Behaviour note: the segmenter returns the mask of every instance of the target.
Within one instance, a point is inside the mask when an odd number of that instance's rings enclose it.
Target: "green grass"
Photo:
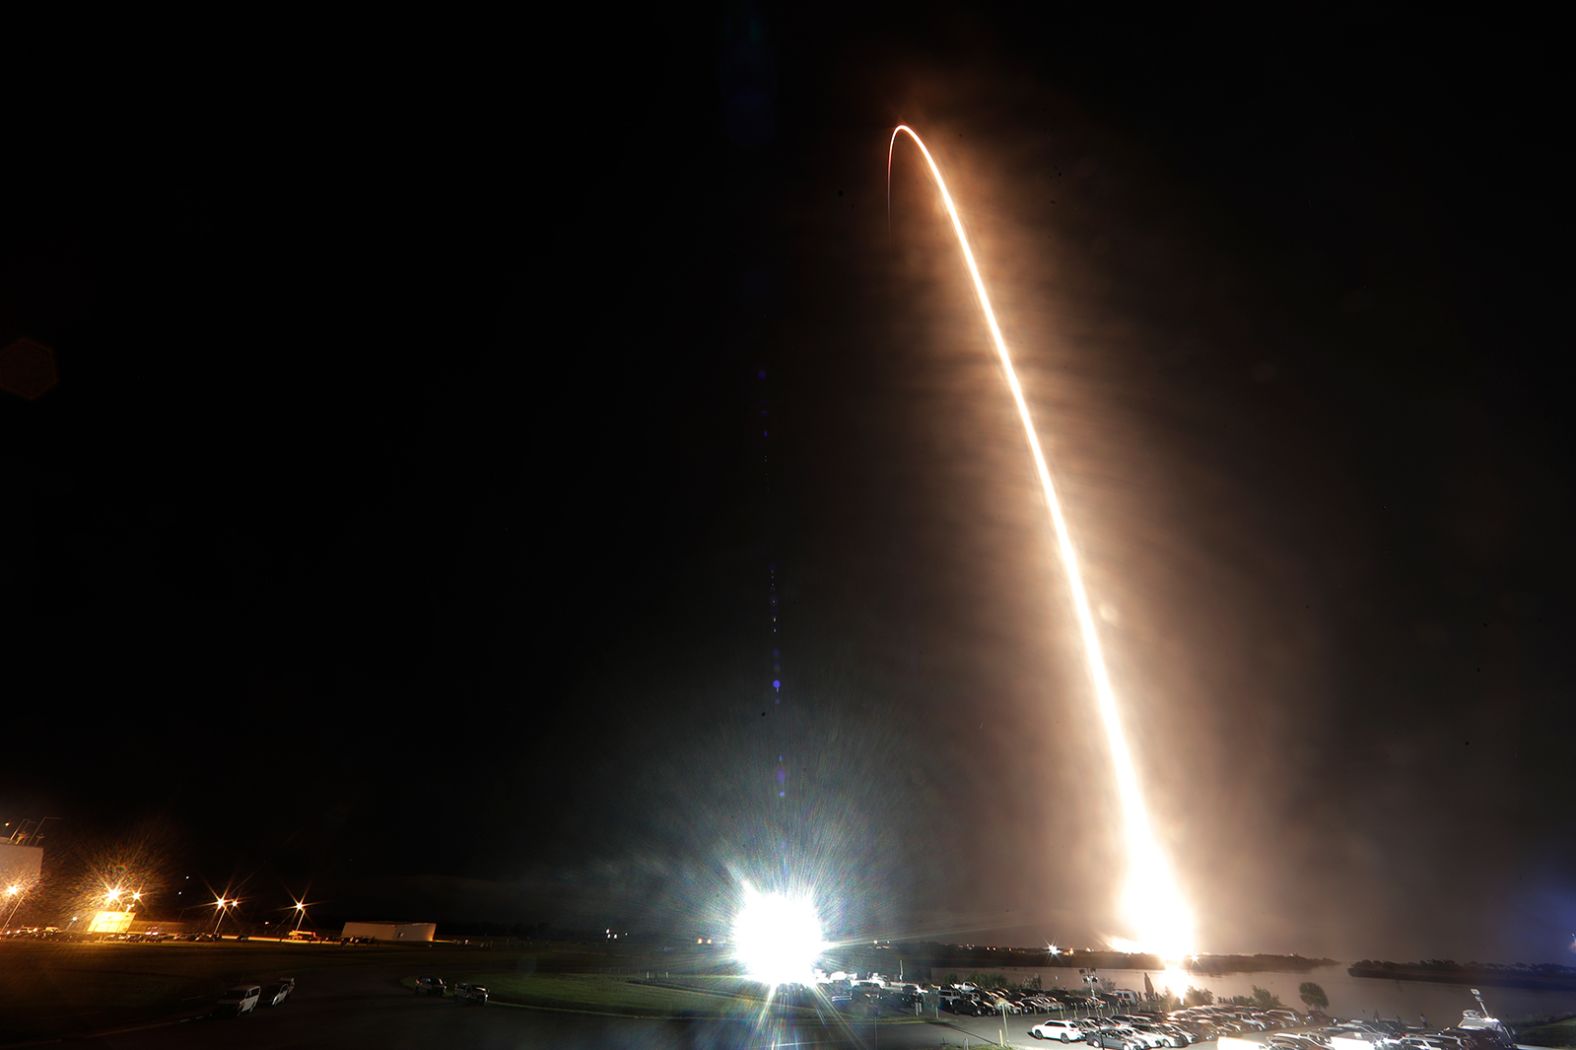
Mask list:
[[[1517,1042],[1533,1045],[1555,1047],[1576,1047],[1576,1016],[1560,1021],[1531,1028],[1517,1030]]]
[[[225,987],[243,980],[260,982],[282,975],[298,976],[355,968],[404,970],[413,973],[477,965],[480,958],[543,965],[545,952],[530,957],[521,952],[501,953],[443,946],[358,946],[287,944],[255,940],[247,943],[193,944],[58,943],[26,941],[0,943],[0,1042],[68,1036],[202,1012],[211,1006]]]
[[[486,986],[494,1000],[538,1007],[649,1017],[732,1017],[754,1015],[764,1006],[763,1001],[747,991],[742,981],[732,978],[679,978],[673,983],[650,983],[633,978],[580,974],[530,974],[493,972],[471,974],[464,979]]]

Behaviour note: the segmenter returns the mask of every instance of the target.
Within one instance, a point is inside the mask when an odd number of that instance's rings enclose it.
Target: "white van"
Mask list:
[[[237,1016],[256,1010],[261,997],[261,987],[257,985],[238,985],[226,990],[217,1003],[215,1013],[223,1015]]]

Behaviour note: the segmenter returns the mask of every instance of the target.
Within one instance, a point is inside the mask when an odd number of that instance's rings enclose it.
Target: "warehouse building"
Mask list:
[[[11,886],[30,887],[42,878],[43,847],[23,845],[7,840],[0,840],[0,893]]]
[[[341,935],[341,939],[364,938],[382,942],[432,942],[435,937],[436,923],[379,921],[375,922],[346,922]]]

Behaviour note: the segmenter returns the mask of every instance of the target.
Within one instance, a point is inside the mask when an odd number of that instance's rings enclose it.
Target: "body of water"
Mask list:
[[[1330,1002],[1327,1012],[1338,1017],[1397,1017],[1411,1025],[1426,1017],[1428,1025],[1442,1027],[1457,1022],[1463,1010],[1477,1008],[1467,985],[1351,977],[1343,963],[1302,972],[1270,972],[1226,974],[1219,976],[1191,973],[1171,975],[1156,970],[1148,974],[1157,991],[1167,986],[1180,996],[1188,986],[1209,990],[1219,998],[1250,994],[1254,985],[1268,989],[1286,1005],[1303,1011],[1298,989],[1301,983],[1312,980],[1323,988]],[[1576,992],[1481,987],[1486,1004],[1495,1015],[1510,1023],[1525,1019],[1576,1014]],[[1038,974],[1044,988],[1084,988],[1078,969],[1069,967],[1033,968],[983,968],[1017,980]],[[1119,988],[1130,988],[1142,994],[1144,988],[1144,970],[1101,969],[1098,974]]]

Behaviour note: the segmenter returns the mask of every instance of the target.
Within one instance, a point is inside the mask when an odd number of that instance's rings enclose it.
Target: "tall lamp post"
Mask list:
[[[6,887],[5,894],[6,902],[9,906],[4,923],[0,923],[0,930],[7,928],[19,908],[25,893],[24,888],[19,883],[14,883]]]
[[[224,916],[225,907],[233,906],[234,902],[221,897],[216,900],[216,921],[213,932],[213,936],[217,938],[220,925]]]
[[[1080,972],[1083,976],[1083,980],[1089,987],[1090,996],[1094,1001],[1097,1019],[1104,1020],[1101,1011],[1101,1002],[1095,990],[1099,980],[1094,968],[1081,968]]]

